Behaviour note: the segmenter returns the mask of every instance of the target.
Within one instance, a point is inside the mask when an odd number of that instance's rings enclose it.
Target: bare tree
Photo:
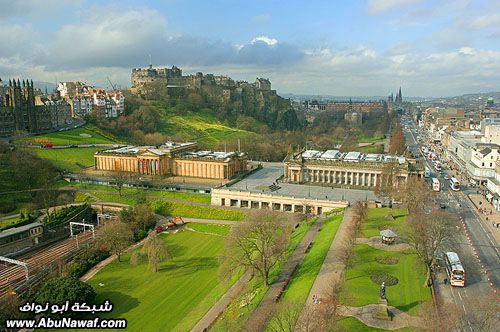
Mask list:
[[[377,184],[375,188],[375,194],[388,199],[390,206],[386,219],[394,219],[392,212],[392,202],[400,196],[399,192],[401,188],[398,180],[399,166],[397,162],[387,162],[383,167],[381,173],[380,179]]]
[[[460,316],[458,315],[458,311],[455,305],[451,303],[446,303],[438,299],[433,300],[429,300],[425,302],[421,305],[420,312],[420,316],[423,320],[426,330],[435,331],[447,332],[456,331],[460,331]]]
[[[295,327],[300,315],[303,304],[293,301],[288,302],[281,302],[276,309],[271,318],[269,326],[270,330],[274,332],[291,332],[295,331]]]
[[[172,257],[165,243],[158,235],[155,230],[151,230],[148,235],[144,243],[143,250],[147,255],[150,269],[153,272],[157,272],[159,263],[164,260]]]
[[[471,304],[470,308],[474,309],[468,311],[465,318],[471,323],[471,326],[474,331],[481,331],[488,332],[499,331],[500,327],[500,299],[495,294],[491,293],[485,297],[474,297]]]
[[[107,248],[111,253],[116,254],[119,262],[121,262],[120,258],[125,249],[133,242],[133,233],[128,225],[120,221],[109,221],[102,227],[97,231],[97,242],[101,245]]]
[[[255,213],[249,221],[243,222],[233,226],[228,236],[226,237],[225,248],[220,258],[224,267],[230,271],[236,268],[250,268],[260,276],[268,287],[270,284],[269,274],[272,268],[278,264],[283,257],[284,253],[290,234],[289,227],[283,221],[276,219],[274,215],[264,211],[260,211]]]
[[[122,191],[123,187],[126,182],[128,175],[127,177],[127,172],[124,171],[120,169],[121,170],[114,171],[112,174],[112,178],[114,187],[118,192],[120,197],[122,195]]]
[[[430,214],[418,213],[414,213],[408,217],[403,230],[403,235],[411,246],[415,248],[417,254],[422,262],[426,266],[427,272],[426,285],[429,285],[431,281],[430,275],[436,261],[436,256],[439,250],[442,249],[444,243],[450,240],[454,237],[455,228],[453,222],[454,216],[449,213],[436,210]]]
[[[433,191],[425,183],[422,179],[415,176],[410,176],[407,181],[405,185],[399,193],[399,197],[397,199],[401,200],[407,207],[410,213],[415,213],[419,211],[424,211],[425,208],[430,206],[435,196]]]

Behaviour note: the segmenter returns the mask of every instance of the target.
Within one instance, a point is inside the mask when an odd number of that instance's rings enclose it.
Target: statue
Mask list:
[[[380,287],[380,298],[382,299],[386,299],[385,288],[385,282],[382,282],[381,286]]]

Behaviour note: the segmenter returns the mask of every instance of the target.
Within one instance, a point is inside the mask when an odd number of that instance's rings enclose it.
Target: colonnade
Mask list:
[[[376,172],[337,170],[321,170],[310,169],[302,171],[302,181],[305,182],[326,184],[333,185],[347,185],[365,187],[375,187],[380,180],[381,174]],[[300,170],[296,170],[290,169],[288,178],[293,182],[300,182]]]

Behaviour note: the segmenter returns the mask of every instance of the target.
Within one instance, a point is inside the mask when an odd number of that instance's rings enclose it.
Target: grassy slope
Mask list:
[[[122,188],[122,194],[138,194],[143,192],[149,196],[153,196],[183,200],[189,202],[206,203],[206,204],[210,203],[210,195],[206,194],[187,193],[181,192],[170,191],[148,190],[128,188]],[[101,185],[91,184],[69,183],[63,180],[62,180],[56,184],[60,187],[69,187],[86,189],[91,190],[95,190],[108,191],[114,193],[118,193],[116,187]]]
[[[379,294],[379,286],[371,281],[370,276],[381,271],[399,278],[398,284],[386,288],[387,297],[390,305],[394,306],[411,314],[417,314],[420,303],[429,299],[431,295],[429,289],[422,286],[425,280],[425,271],[414,251],[396,252],[389,252],[376,249],[364,244],[359,244],[354,247],[355,254],[353,262],[346,272],[346,284],[344,293],[349,305],[361,306],[376,302]],[[395,210],[394,215],[398,217],[393,221],[383,220],[388,209],[369,209],[367,219],[362,225],[362,233],[367,237],[378,235],[379,229],[388,226],[398,228],[405,219],[403,210]],[[375,256],[386,256],[398,258],[400,263],[393,265],[384,265],[375,261]]]
[[[163,131],[168,134],[173,132],[187,140],[194,140],[205,146],[215,145],[222,141],[233,140],[240,138],[257,135],[255,133],[235,128],[223,123],[211,114],[200,112],[198,113],[190,113],[183,115],[168,113],[163,119],[165,124]]]
[[[231,226],[227,225],[212,224],[208,224],[191,222],[187,224],[187,226],[195,231],[200,232],[219,235],[225,236],[229,233]]]
[[[25,144],[32,144],[36,145],[41,144],[41,142],[51,143],[55,145],[91,144],[114,144],[120,141],[112,135],[101,130],[95,126],[87,124],[79,128],[58,132],[30,137],[22,139],[21,142]]]
[[[35,149],[34,152],[40,157],[48,160],[52,162],[58,169],[63,170],[74,171],[78,171],[82,169],[78,164],[87,167],[94,165],[94,153],[99,150],[103,148],[91,147],[89,148],[78,148],[56,149]]]
[[[97,303],[102,302],[107,298],[115,305],[113,311],[108,316],[113,318],[122,317],[128,319],[128,329],[132,330],[159,331],[188,331],[204,314],[219,297],[223,295],[230,285],[229,283],[220,283],[217,278],[217,271],[218,267],[217,256],[223,248],[223,239],[219,236],[209,235],[186,231],[171,235],[162,235],[173,255],[173,259],[161,264],[160,272],[154,273],[148,271],[147,262],[137,266],[133,266],[128,263],[131,254],[125,256],[122,263],[114,262],[106,267],[88,282],[96,289],[98,294]],[[99,284],[103,282],[104,286],[100,288]]]

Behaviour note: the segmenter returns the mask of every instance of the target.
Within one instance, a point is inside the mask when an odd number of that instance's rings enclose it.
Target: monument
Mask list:
[[[391,320],[391,315],[388,309],[388,302],[386,298],[385,282],[382,282],[382,283],[380,287],[380,294],[377,307],[372,315],[372,317],[376,319],[387,320]]]

